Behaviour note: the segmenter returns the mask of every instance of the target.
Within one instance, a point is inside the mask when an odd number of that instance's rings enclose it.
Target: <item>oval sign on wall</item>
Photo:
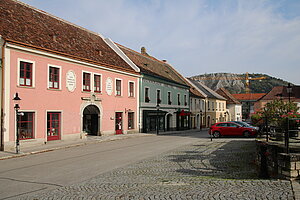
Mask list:
[[[75,90],[76,86],[76,75],[74,71],[70,70],[69,70],[66,75],[66,86],[68,90],[68,91],[73,92]]]
[[[113,91],[113,82],[111,78],[109,76],[106,80],[106,91],[108,95],[111,95]]]

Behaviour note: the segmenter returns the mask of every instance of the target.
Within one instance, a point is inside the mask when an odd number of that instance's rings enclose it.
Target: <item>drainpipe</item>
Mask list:
[[[3,91],[4,85],[4,60],[5,56],[4,52],[5,52],[4,50],[6,43],[5,39],[4,42],[2,46],[2,51],[1,68],[1,86],[0,90],[2,95],[1,96],[1,104],[0,102],[1,107],[1,111],[0,132],[0,151],[4,151],[4,126],[3,128],[4,122],[4,115],[3,111],[4,95]],[[1,34],[0,36],[0,42],[2,39]]]

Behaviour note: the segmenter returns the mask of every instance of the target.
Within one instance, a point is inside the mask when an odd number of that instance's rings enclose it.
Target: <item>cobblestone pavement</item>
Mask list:
[[[214,199],[218,200],[227,199],[294,199],[290,181],[280,180],[265,180],[257,178],[257,172],[254,163],[255,153],[255,144],[253,139],[240,139],[224,138],[222,139],[217,139],[211,142],[207,139],[203,139],[192,145],[188,145],[153,158],[130,165],[93,178],[84,182],[65,187],[61,187],[49,192],[28,197],[28,199],[135,199]]]

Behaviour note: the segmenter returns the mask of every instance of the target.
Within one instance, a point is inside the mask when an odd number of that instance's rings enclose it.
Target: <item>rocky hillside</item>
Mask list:
[[[245,93],[245,87],[246,79],[245,81],[246,74],[223,73],[213,73],[209,74],[205,74],[193,76],[190,78],[199,79],[203,83],[214,90],[216,90],[219,88],[223,87],[227,89],[231,93]],[[265,77],[265,79],[259,80],[250,80],[250,91],[253,93],[265,93],[270,91],[273,87],[278,86],[286,85],[289,83],[287,82],[282,80],[274,77],[272,77],[266,74],[249,74],[249,78],[254,78]]]

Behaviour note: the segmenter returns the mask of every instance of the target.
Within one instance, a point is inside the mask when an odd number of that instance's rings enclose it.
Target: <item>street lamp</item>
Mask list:
[[[285,137],[286,153],[289,154],[289,120],[287,116],[287,125]],[[288,112],[290,112],[290,100],[292,91],[292,87],[290,83],[289,82],[287,87],[288,99]]]
[[[157,128],[156,126],[157,135],[159,135],[159,113],[160,105],[158,104],[156,105],[157,113]]]
[[[19,136],[19,114],[20,116],[19,110],[20,108],[19,103],[21,99],[18,95],[18,93],[16,93],[14,98],[13,99],[14,103],[15,102],[14,110],[15,108],[16,116],[16,153],[18,154],[20,151]]]

